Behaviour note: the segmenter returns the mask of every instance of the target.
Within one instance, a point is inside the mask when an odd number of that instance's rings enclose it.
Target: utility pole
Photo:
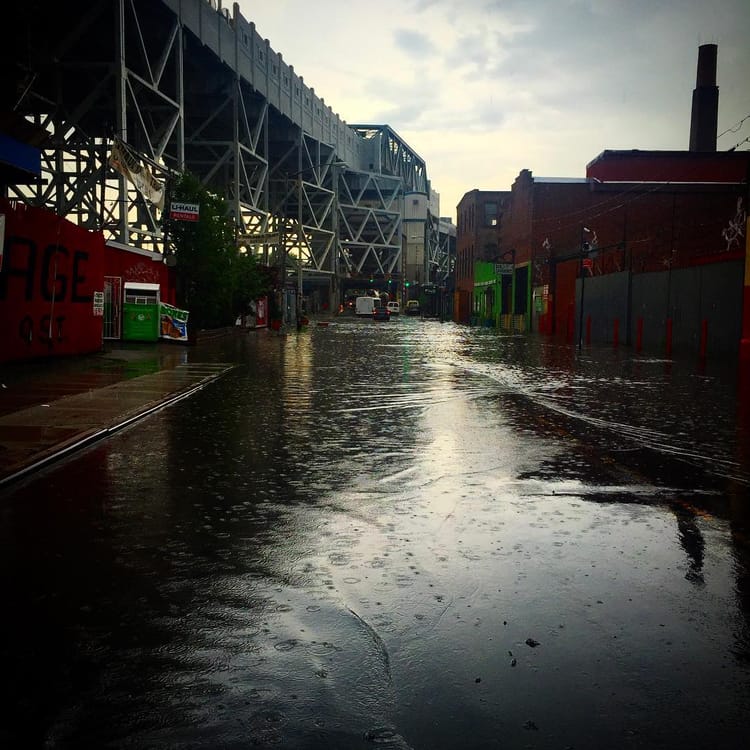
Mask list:
[[[579,327],[578,348],[580,352],[582,348],[583,336],[584,301],[585,283],[585,278],[584,257],[588,252],[588,244],[585,239],[585,234],[593,231],[587,227],[582,225],[581,227],[579,252],[580,256],[579,267],[579,273],[581,281],[579,316]]]
[[[297,183],[298,193],[297,197],[298,203],[298,235],[297,239],[298,251],[297,292],[296,310],[297,328],[301,327],[303,290],[303,263],[302,254],[303,238],[307,239],[303,227],[303,222],[302,199],[304,187],[301,172],[297,177]]]

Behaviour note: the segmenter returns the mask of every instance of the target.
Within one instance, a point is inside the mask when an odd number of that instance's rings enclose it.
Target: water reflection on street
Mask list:
[[[1,656],[15,693],[3,730],[12,742],[42,747],[247,748],[733,748],[742,747],[750,720],[750,598],[749,553],[750,421],[734,370],[637,356],[629,350],[577,350],[550,341],[409,318],[382,324],[351,319],[283,336],[261,331],[236,335],[188,355],[241,365],[202,391],[3,495],[2,550],[6,607]]]

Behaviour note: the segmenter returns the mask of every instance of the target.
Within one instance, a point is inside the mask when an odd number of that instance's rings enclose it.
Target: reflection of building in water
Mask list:
[[[697,584],[704,584],[703,571],[705,548],[705,540],[696,521],[696,513],[688,507],[680,506],[673,506],[672,509],[676,516],[680,544],[685,551],[688,557],[689,568],[685,576],[690,582]]]
[[[733,483],[729,493],[729,514],[731,535],[734,545],[733,553],[735,558],[735,586],[738,608],[743,617],[743,622],[737,635],[738,655],[750,664],[750,479],[744,482],[740,479]],[[737,458],[739,466],[746,470],[750,470],[750,361],[741,359],[738,371],[737,412]],[[746,279],[750,281],[750,231],[746,237],[747,246]],[[746,327],[750,328],[750,315],[746,315]],[[750,286],[746,283],[746,294],[750,294]],[[747,347],[750,348],[750,340],[743,340]]]
[[[735,655],[750,665],[750,539],[749,528],[747,520],[739,528],[732,522],[732,537],[735,542],[733,553],[734,553],[735,589],[738,610],[742,617],[742,621],[738,621],[738,628],[736,636],[736,648]]]
[[[724,498],[730,502],[729,517],[729,538],[733,543],[730,550],[733,563],[731,567],[734,578],[737,612],[737,629],[735,635],[734,655],[743,661],[750,663],[750,504],[745,503],[740,507],[736,501],[741,493],[730,492],[730,497]],[[687,555],[688,568],[684,578],[694,584],[701,587],[705,584],[704,575],[704,567],[706,554],[706,539],[698,523],[701,516],[711,517],[709,512],[691,506],[685,503],[671,503],[670,508],[676,517],[679,543]],[[743,495],[745,500],[750,498],[746,486]],[[717,517],[723,517],[724,513],[719,513]]]
[[[313,345],[311,335],[299,335],[295,338],[290,338],[285,349],[285,366],[283,371],[282,388],[282,400],[285,419],[289,426],[293,426],[296,434],[300,425],[300,416],[311,414],[314,386],[314,380]]]

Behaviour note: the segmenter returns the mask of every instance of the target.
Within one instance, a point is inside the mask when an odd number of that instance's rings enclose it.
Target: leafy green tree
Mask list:
[[[198,222],[172,220],[165,211],[164,229],[168,234],[175,251],[177,282],[177,305],[190,311],[190,325],[196,328],[209,328],[233,324],[238,313],[245,312],[250,301],[268,293],[269,283],[254,257],[239,253],[236,246],[233,226],[227,214],[227,206],[224,198],[208,191],[196,176],[184,172],[170,187],[171,202],[195,203],[200,206]]]
[[[238,314],[246,312],[251,303],[259,298],[268,294],[271,286],[272,281],[266,270],[260,266],[255,256],[244,253],[239,253],[236,258],[233,277],[234,284],[233,295],[233,311]]]

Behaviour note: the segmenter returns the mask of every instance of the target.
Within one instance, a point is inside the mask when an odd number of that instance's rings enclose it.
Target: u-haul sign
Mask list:
[[[170,208],[170,218],[174,220],[187,221],[199,221],[199,204],[185,203],[171,203]]]

